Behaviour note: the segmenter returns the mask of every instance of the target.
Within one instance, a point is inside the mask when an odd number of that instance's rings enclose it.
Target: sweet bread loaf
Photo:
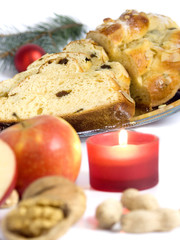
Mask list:
[[[173,97],[180,87],[180,29],[176,23],[168,17],[156,14],[147,14],[142,12],[138,12],[134,10],[128,10],[121,15],[118,19],[114,20],[110,18],[106,18],[102,24],[97,27],[95,31],[91,31],[87,33],[87,38],[92,39],[104,48],[108,55],[111,61],[119,61],[126,69],[130,75],[131,79],[131,86],[130,90],[131,96],[136,102],[137,105],[150,109],[155,106],[161,105]]]
[[[58,116],[63,118],[73,125],[77,131],[82,131],[103,128],[107,126],[118,126],[127,121],[134,115],[135,109],[135,105],[133,100],[129,94],[130,79],[128,73],[120,63],[116,62],[109,62],[107,57],[102,59],[102,55],[107,56],[102,47],[94,48],[94,41],[82,40],[85,44],[87,49],[92,49],[96,54],[96,61],[92,60],[93,56],[85,51],[80,53],[80,48],[77,49],[78,52],[64,52],[50,55],[46,55],[29,66],[27,72],[33,70],[33,72],[15,83],[15,82],[7,89],[6,94],[0,98],[1,111],[0,112],[0,122],[6,124],[10,124],[18,120],[11,114],[15,111],[21,120],[27,119],[37,115],[46,114]],[[23,75],[27,75],[26,71]]]

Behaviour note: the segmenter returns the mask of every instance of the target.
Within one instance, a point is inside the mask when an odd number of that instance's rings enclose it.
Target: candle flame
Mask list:
[[[121,129],[119,133],[119,145],[124,146],[126,146],[127,145],[128,135],[127,131],[125,129]]]

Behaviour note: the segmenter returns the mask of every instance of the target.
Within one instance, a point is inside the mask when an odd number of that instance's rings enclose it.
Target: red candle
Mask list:
[[[158,163],[159,141],[158,137],[150,134],[145,134],[133,131],[127,131],[128,137],[127,143],[119,143],[119,138],[120,132],[112,132],[100,134],[95,135],[88,138],[86,142],[87,146],[88,156],[90,175],[90,183],[92,187],[98,190],[116,192],[122,191],[128,188],[135,188],[141,190],[149,188],[155,186],[158,182]]]

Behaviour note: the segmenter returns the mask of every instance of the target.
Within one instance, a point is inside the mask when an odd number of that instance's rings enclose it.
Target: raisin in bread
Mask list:
[[[172,98],[180,87],[180,29],[177,24],[168,17],[156,14],[148,14],[132,10],[128,10],[115,20],[108,18],[104,19],[104,23],[97,27],[95,31],[91,31],[87,34],[87,38],[96,41],[99,45],[103,46],[111,61],[119,61],[126,69],[130,75],[131,79],[131,90],[130,88],[131,97],[136,101],[137,105],[143,106],[151,109],[152,107],[160,105]]]
[[[83,131],[93,129],[102,128],[106,126],[120,125],[134,115],[134,103],[132,99],[126,96],[121,90],[121,88],[114,77],[114,74],[111,76],[102,71],[91,71],[71,73],[60,73],[49,70],[49,74],[42,72],[33,75],[24,80],[22,84],[18,88],[15,93],[10,96],[0,98],[1,109],[0,116],[0,121],[6,123],[18,121],[12,116],[13,111],[17,113],[21,120],[27,119],[37,115],[46,114],[58,116],[63,118],[73,125],[77,131]]]

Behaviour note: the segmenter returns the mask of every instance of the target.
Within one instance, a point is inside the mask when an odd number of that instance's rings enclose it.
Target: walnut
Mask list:
[[[2,221],[2,232],[6,239],[11,240],[26,240],[24,239],[33,240],[33,239],[40,240],[53,240],[57,239],[61,236],[76,222],[81,218],[85,211],[86,207],[86,197],[83,190],[72,182],[62,177],[54,176],[49,176],[38,179],[29,185],[23,194],[22,199],[19,204],[14,210],[10,211]]]
[[[23,236],[28,237],[35,237],[40,236],[44,234],[53,227],[60,221],[62,221],[65,217],[69,216],[67,214],[67,206],[63,202],[56,200],[51,199],[51,200],[45,198],[41,198],[34,201],[34,199],[28,199],[21,202],[18,207],[9,214],[7,218],[7,228],[12,232],[17,233]]]

